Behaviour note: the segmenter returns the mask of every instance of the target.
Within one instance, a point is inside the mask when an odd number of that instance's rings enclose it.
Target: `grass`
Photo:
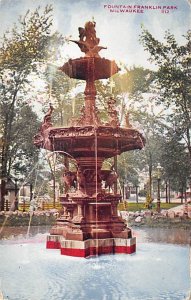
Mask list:
[[[118,209],[121,210],[135,211],[148,210],[145,207],[145,203],[136,203],[128,202],[127,205],[122,202],[118,204]],[[179,203],[161,203],[160,207],[162,208],[160,209],[169,209],[177,206],[181,204]],[[153,203],[153,208],[151,209],[156,210],[156,203]]]

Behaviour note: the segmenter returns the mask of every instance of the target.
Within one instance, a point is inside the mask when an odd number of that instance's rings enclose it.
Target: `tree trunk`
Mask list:
[[[166,199],[166,203],[168,203],[168,184],[166,180],[165,185],[165,193]]]
[[[136,186],[136,203],[138,203],[138,186]]]
[[[186,132],[187,140],[188,148],[190,159],[190,166],[191,164],[191,143],[190,138],[191,140],[190,135],[190,128],[187,128]]]
[[[4,211],[5,199],[6,190],[5,186],[6,188],[6,183],[5,179],[2,178],[1,181],[1,196],[0,200],[1,200],[0,206],[0,210],[3,211]]]
[[[149,194],[152,199],[152,167],[150,164],[149,169]]]
[[[169,178],[168,191],[168,195],[169,205],[171,201],[171,194],[170,196],[171,188],[170,184],[170,180]]]
[[[184,186],[182,182],[181,189],[181,204],[183,204],[183,200],[184,194],[183,196],[184,192]]]

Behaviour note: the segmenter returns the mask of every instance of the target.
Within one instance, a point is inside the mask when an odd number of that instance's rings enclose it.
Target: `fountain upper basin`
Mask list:
[[[60,68],[60,70],[67,74],[70,78],[74,78],[84,80],[88,80],[90,76],[90,72],[94,79],[94,80],[105,79],[106,79],[117,73],[120,70],[115,62],[116,61],[111,61],[107,59],[99,57],[83,57],[75,59],[71,59]]]

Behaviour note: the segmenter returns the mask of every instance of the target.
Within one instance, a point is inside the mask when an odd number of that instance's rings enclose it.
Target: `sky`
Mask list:
[[[52,4],[54,8],[53,19],[53,23],[54,29],[59,31],[65,36],[72,36],[73,39],[78,39],[78,27],[84,27],[85,22],[90,20],[94,17],[96,24],[96,29],[97,35],[100,39],[100,45],[108,47],[100,52],[101,56],[110,59],[114,59],[118,62],[124,63],[129,67],[134,65],[146,67],[150,67],[148,60],[148,54],[144,51],[143,47],[139,42],[139,36],[141,32],[141,24],[152,33],[154,37],[162,41],[166,30],[170,30],[175,36],[180,43],[184,43],[183,35],[190,29],[191,11],[191,7],[190,0],[113,0],[109,1],[105,0],[37,0],[0,0],[0,18],[1,22],[0,31],[0,37],[4,34],[7,29],[13,26],[13,23],[17,21],[19,16],[25,14],[28,9],[33,10],[39,6],[43,7],[47,4]],[[80,51],[76,44],[70,43],[63,46],[63,57],[68,56],[72,58],[76,58],[83,55]],[[148,6],[149,8],[140,8],[139,12],[131,12],[123,11],[130,9],[129,6],[136,6],[136,11],[138,6]],[[120,5],[123,12],[118,8]]]

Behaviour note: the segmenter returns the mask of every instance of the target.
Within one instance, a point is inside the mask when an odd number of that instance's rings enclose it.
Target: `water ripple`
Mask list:
[[[0,277],[1,289],[4,293],[5,299],[14,300],[103,300],[181,300],[185,299],[189,289],[189,247],[166,244],[147,243],[138,246],[137,253],[133,255],[108,255],[95,258],[85,259],[64,256],[60,255],[59,250],[46,250],[44,243],[26,243],[24,244],[0,244],[1,267],[0,272]]]

